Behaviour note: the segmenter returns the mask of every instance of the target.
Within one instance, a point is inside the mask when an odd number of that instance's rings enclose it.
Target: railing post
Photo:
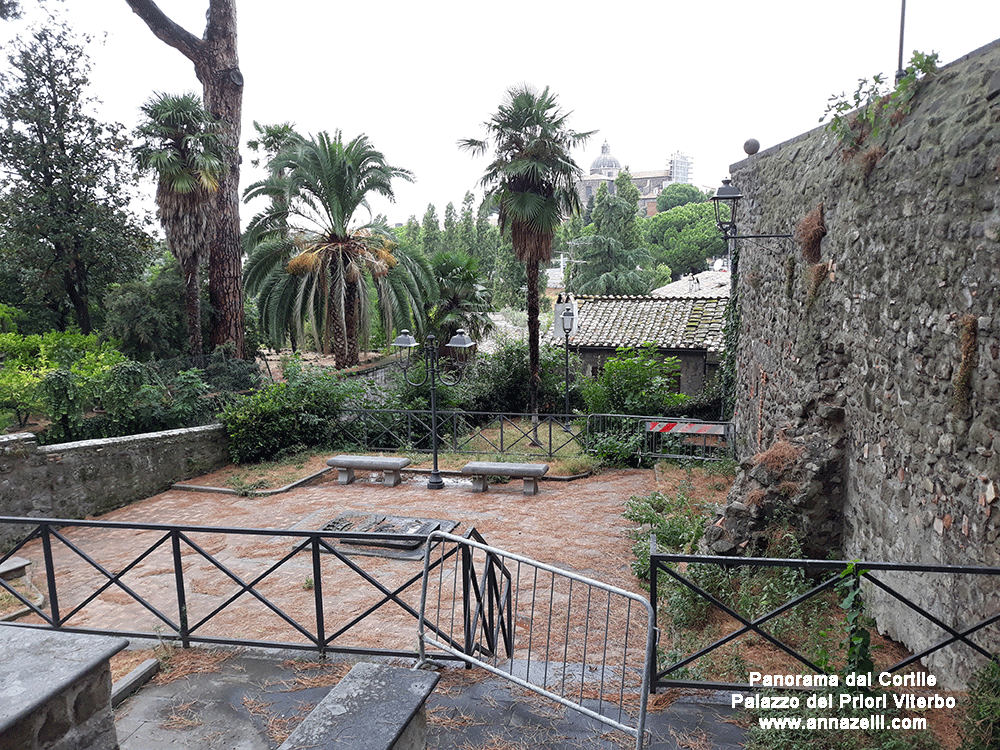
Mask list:
[[[650,572],[650,604],[655,622],[658,626],[658,562],[654,559],[657,551],[655,531],[650,536],[649,542],[650,562],[649,568]],[[647,661],[649,668],[648,690],[650,694],[655,694],[656,688],[656,678],[658,667],[656,659],[656,644],[654,640],[649,646],[650,652],[647,656]]]
[[[52,624],[57,628],[61,626],[53,558],[51,544],[49,524],[41,524],[43,551],[50,607],[52,618]]]
[[[474,651],[474,635],[473,631],[471,599],[473,590],[472,579],[474,573],[472,567],[472,552],[469,545],[461,544],[461,549],[463,588],[463,617],[464,651],[466,655],[472,656]]]
[[[325,624],[322,588],[322,571],[320,561],[320,544],[318,536],[313,536],[311,540],[313,577],[313,586],[316,616],[316,633],[318,653],[321,659],[325,658],[326,654]]]
[[[177,596],[179,619],[179,635],[183,648],[189,648],[190,644],[188,628],[189,628],[180,545],[180,531],[176,528],[171,531],[171,538],[176,592]]]

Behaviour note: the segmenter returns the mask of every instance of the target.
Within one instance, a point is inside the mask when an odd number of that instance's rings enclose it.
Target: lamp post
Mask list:
[[[449,379],[441,365],[441,359],[436,337],[429,334],[424,344],[422,355],[425,366],[424,377],[418,381],[411,380],[408,373],[418,356],[413,352],[419,345],[408,330],[403,330],[393,343],[393,346],[405,351],[401,364],[405,380],[412,386],[420,387],[429,381],[431,405],[433,466],[431,476],[427,485],[427,489],[441,489],[445,486],[438,467],[438,428],[436,394],[438,382],[447,385],[454,385],[461,381],[464,371],[461,367],[455,371],[455,375]],[[468,350],[476,343],[460,328],[447,344],[447,348],[460,350],[459,362],[462,366],[467,359]]]
[[[565,406],[564,413],[566,416],[566,422],[563,429],[568,430],[570,421],[569,388],[569,338],[574,326],[575,321],[575,317],[572,304],[567,304],[559,317],[560,322],[565,338]]]

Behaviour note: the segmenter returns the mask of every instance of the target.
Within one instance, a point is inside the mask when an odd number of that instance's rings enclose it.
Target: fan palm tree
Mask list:
[[[540,93],[524,83],[509,89],[497,111],[484,125],[487,135],[485,139],[462,139],[458,146],[479,156],[493,150],[493,160],[487,167],[481,182],[487,197],[498,210],[501,233],[509,232],[516,257],[526,265],[527,286],[526,299],[529,334],[529,386],[532,413],[537,415],[540,379],[539,330],[539,264],[550,259],[553,237],[564,216],[580,212],[581,207],[574,181],[583,173],[570,154],[572,148],[583,144],[596,131],[577,133],[567,127],[568,114],[559,109],[555,96],[547,87]]]
[[[459,329],[465,330],[472,339],[478,341],[493,329],[494,325],[489,316],[492,306],[485,288],[480,282],[479,260],[463,250],[440,250],[430,260],[433,276],[437,283],[436,295],[429,301],[428,326],[440,342],[448,342]]]
[[[334,355],[337,367],[358,365],[361,342],[367,344],[370,327],[370,289],[375,289],[387,333],[400,322],[405,323],[422,309],[423,292],[430,274],[425,263],[411,257],[397,257],[384,217],[378,216],[359,226],[351,223],[359,209],[369,209],[367,198],[372,192],[393,199],[392,179],[413,180],[410,171],[389,165],[363,134],[345,143],[339,130],[332,137],[324,132],[312,138],[295,138],[269,162],[269,176],[249,187],[244,194],[245,202],[261,196],[269,199],[269,206],[251,219],[244,240],[251,257],[244,272],[248,290],[256,292],[262,321],[272,337],[293,321],[301,330],[305,321],[310,319],[318,348]]]
[[[219,180],[224,168],[221,137],[218,126],[196,94],[173,95],[160,93],[155,95],[140,108],[145,118],[135,131],[141,143],[134,150],[135,159],[142,169],[153,172],[157,177],[156,203],[168,246],[180,262],[185,284],[185,301],[190,354],[202,354],[200,267],[207,251],[212,223],[211,203],[205,197],[219,189]]]

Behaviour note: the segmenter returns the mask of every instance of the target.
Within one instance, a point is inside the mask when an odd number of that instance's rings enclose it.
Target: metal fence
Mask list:
[[[428,658],[428,647],[438,649],[635,737],[637,750],[643,748],[647,700],[656,637],[654,611],[645,597],[473,540],[434,531],[429,538],[442,543],[428,546],[418,629],[421,662]],[[478,594],[462,601],[452,593],[465,587]],[[459,545],[461,553],[446,561],[441,552]],[[450,609],[474,600],[480,603],[473,611]]]
[[[553,415],[509,414],[452,410],[438,410],[438,448],[456,453],[509,455],[553,458],[613,451],[641,458],[668,458],[710,460],[731,458],[734,444],[733,423],[628,415],[601,414],[581,415]],[[341,414],[338,436],[342,443],[376,451],[396,451],[403,447],[418,451],[431,451],[431,411],[344,409]]]
[[[421,581],[425,574],[421,553],[414,554],[410,565],[370,553],[397,550],[401,544],[425,545],[427,537],[391,534],[258,529],[1,517],[0,522],[33,526],[28,537],[0,559],[0,563],[19,553],[42,565],[39,588],[47,603],[38,602],[0,578],[0,593],[6,592],[31,611],[28,618],[15,624],[38,625],[73,632],[178,639],[185,648],[194,643],[283,648],[328,652],[414,657],[413,632],[419,616]],[[492,611],[498,606],[491,589],[461,587],[453,592],[459,603],[447,602],[448,611]],[[463,546],[448,540],[435,540],[436,566],[462,557]],[[453,658],[451,650],[462,651],[464,645],[441,632],[436,635],[450,647],[439,658]],[[466,536],[482,541],[474,528]],[[463,581],[475,579],[473,569]]]
[[[747,635],[756,636],[785,655],[792,664],[787,671],[795,672],[803,666],[814,674],[827,674],[830,670],[777,635],[778,618],[821,597],[849,577],[864,583],[866,596],[879,595],[884,602],[894,602],[940,630],[941,638],[912,655],[879,668],[880,672],[894,673],[951,644],[960,644],[989,660],[996,655],[969,637],[1000,621],[1000,609],[970,625],[955,626],[943,620],[954,616],[954,611],[940,617],[913,601],[901,591],[907,577],[924,576],[911,590],[928,587],[927,574],[939,574],[946,579],[944,585],[954,590],[956,578],[1000,575],[1000,567],[914,565],[878,562],[726,557],[658,554],[651,540],[650,575],[650,603],[655,612],[661,600],[679,590],[691,594],[687,602],[700,602],[716,608],[733,622],[733,630],[711,643],[684,655],[666,659],[662,669],[653,662],[649,678],[649,690],[678,687],[725,690],[745,690],[751,687],[745,683],[669,678],[673,674],[683,674],[695,663]],[[772,588],[764,594],[757,593],[757,604],[766,603],[765,610],[753,617],[733,607],[733,597],[710,593],[703,579],[696,580],[695,566],[703,566],[701,570],[740,571],[784,569],[803,572],[796,591],[778,593]],[[661,642],[659,646],[662,655],[672,644]],[[666,591],[665,580],[676,584],[673,591]]]
[[[734,425],[730,422],[712,422],[692,419],[614,414],[592,414],[587,416],[584,441],[590,452],[597,452],[610,445],[643,458],[693,459],[710,461],[728,459],[734,456],[735,440]]]

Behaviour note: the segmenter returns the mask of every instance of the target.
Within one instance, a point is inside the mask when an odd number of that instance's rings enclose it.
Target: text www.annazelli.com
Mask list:
[[[915,718],[906,717],[902,718],[893,718],[887,722],[885,715],[877,714],[864,717],[758,717],[759,726],[763,729],[816,730],[877,730],[881,729],[902,730],[922,730],[927,728],[927,719],[919,717]]]

